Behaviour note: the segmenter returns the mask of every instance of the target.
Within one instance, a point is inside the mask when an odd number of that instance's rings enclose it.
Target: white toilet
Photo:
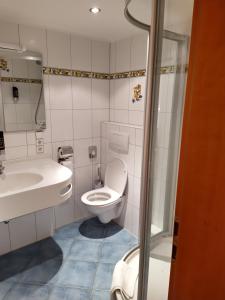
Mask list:
[[[81,200],[86,206],[89,211],[93,214],[97,216],[102,223],[107,223],[116,218],[121,214],[125,199],[124,192],[126,186],[127,180],[127,168],[123,162],[119,159],[114,159],[109,163],[107,165],[105,175],[104,186],[103,188],[92,190],[82,195]]]

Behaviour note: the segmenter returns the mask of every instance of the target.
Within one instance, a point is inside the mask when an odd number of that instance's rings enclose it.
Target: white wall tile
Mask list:
[[[129,110],[129,124],[140,126],[143,126],[144,118],[144,113],[145,112],[136,110],[132,111],[134,110]]]
[[[74,151],[75,151],[74,155],[75,163],[75,168],[80,167],[87,166],[91,164],[91,161],[89,157],[88,148],[91,144],[92,146],[92,139],[82,139],[80,140],[75,140],[74,145]]]
[[[96,41],[92,41],[92,71],[97,72],[109,72],[109,43],[105,42]]]
[[[92,108],[95,109],[100,109],[109,108],[109,81],[107,80],[92,79]]]
[[[71,35],[71,49],[72,65],[72,69],[86,71],[91,71],[91,41],[88,39],[78,36]]]
[[[47,51],[46,34],[46,30],[29,26],[23,25],[19,25],[20,38],[22,46],[25,46],[27,50],[35,51],[41,53],[42,55],[43,61],[43,65],[47,66]]]
[[[71,61],[70,42],[70,35],[65,33],[56,32],[56,31],[47,30],[47,39],[48,59],[48,66],[62,68],[71,68]]]
[[[110,73],[115,73],[116,71],[116,43],[114,42],[115,43],[111,43],[110,46]]]
[[[11,133],[6,133],[4,134],[5,144],[6,147],[13,147],[25,145],[27,144],[27,141],[26,132],[20,132],[14,133],[16,132],[9,132]]]
[[[9,23],[1,21],[0,24],[0,41],[4,43],[7,43],[19,45],[19,39],[18,28],[18,24],[13,23]]]
[[[9,230],[9,226],[8,224],[4,224],[2,221],[0,224],[0,255],[2,255],[10,251],[10,241]]]
[[[143,129],[136,129],[135,132],[135,144],[138,146],[143,146],[143,140],[144,136],[143,136],[144,134]]]
[[[142,165],[142,151],[143,151],[142,147],[136,146],[135,149],[135,161],[134,174],[135,176],[140,178],[141,177]]]
[[[107,109],[95,109],[97,110],[93,110],[92,123],[93,121],[92,125],[93,131],[92,130],[93,137],[100,137],[101,135],[101,122],[110,120],[109,119],[109,110]]]
[[[92,85],[92,81],[91,79],[81,78],[73,78],[72,81],[73,101],[73,108],[76,109],[91,109],[91,103]]]
[[[27,134],[27,144],[30,145],[35,145],[36,143],[36,139],[35,132],[31,131],[29,131],[25,134]]]
[[[141,178],[134,177],[133,180],[134,193],[133,198],[133,205],[137,207],[138,208],[140,208],[140,204],[141,188]]]
[[[127,110],[123,110],[115,109],[114,112],[114,121],[116,122],[125,123],[127,124],[129,120],[129,111]]]
[[[35,215],[33,214],[28,214],[30,215],[22,216],[22,217],[11,220],[9,224],[10,235],[11,243],[11,249],[14,250],[29,244],[33,243],[36,239]]]
[[[89,138],[93,137],[92,136],[92,121],[91,110],[74,110],[73,113],[73,119],[74,135],[74,139]]]
[[[129,105],[130,89],[130,80],[128,79],[118,79],[116,80],[115,81],[114,100],[114,109],[128,109]]]
[[[54,208],[51,208],[40,211],[39,211],[35,214],[36,220],[36,226],[37,236],[37,240],[40,240],[48,237],[53,235],[54,231],[54,221],[53,216],[54,218],[53,209]]]
[[[116,80],[110,80],[109,85],[109,92],[110,96],[109,94],[110,102],[110,108],[114,109],[115,107],[115,84]]]
[[[130,39],[126,39],[124,40],[118,41],[116,47],[116,72],[130,71],[131,55],[131,43]]]
[[[132,38],[131,45],[131,70],[133,70],[146,69],[147,57],[147,49],[148,35],[147,33],[143,33],[145,34],[138,35]]]
[[[134,179],[133,175],[128,175],[127,187],[126,188],[126,193],[125,193],[127,197],[126,197],[128,202],[131,204],[133,203],[134,191]]]
[[[11,160],[21,158],[26,158],[27,154],[27,146],[17,146],[19,147],[14,147],[6,148],[5,151],[5,159],[7,160]]]
[[[50,102],[50,108],[53,109],[72,109],[72,86],[71,79],[70,77],[62,76],[57,76],[51,75],[53,76],[49,76],[49,82]]]
[[[87,167],[76,168],[75,171],[75,189],[77,189],[77,193],[80,195],[81,195],[91,190],[92,188],[92,166],[85,166]]]
[[[52,110],[51,113],[52,136],[52,140],[53,142],[57,141],[61,141],[70,140],[73,138],[73,126],[72,115],[72,111],[68,110]]]

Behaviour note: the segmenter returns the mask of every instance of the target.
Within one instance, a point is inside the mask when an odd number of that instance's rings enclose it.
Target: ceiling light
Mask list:
[[[101,10],[101,9],[97,7],[92,7],[94,8],[90,8],[89,10],[92,14],[96,14],[102,11]]]

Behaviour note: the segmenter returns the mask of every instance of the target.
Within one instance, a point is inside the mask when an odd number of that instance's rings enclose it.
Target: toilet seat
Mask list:
[[[105,175],[105,184],[103,188],[92,190],[82,195],[81,201],[86,207],[89,212],[97,216],[101,222],[105,224],[109,222],[113,219],[118,218],[122,211],[125,199],[124,192],[127,182],[127,168],[124,162],[116,158],[107,164]]]
[[[102,188],[93,190],[83,194],[81,199],[84,204],[92,206],[103,207],[110,205],[113,203],[115,203],[120,202],[121,198],[120,194],[106,186],[105,186]]]

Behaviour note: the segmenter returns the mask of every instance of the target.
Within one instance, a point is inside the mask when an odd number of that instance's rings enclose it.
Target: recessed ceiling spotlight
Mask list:
[[[89,10],[92,14],[96,14],[102,11],[101,10],[101,9],[97,7],[92,7],[94,8],[90,8]]]

